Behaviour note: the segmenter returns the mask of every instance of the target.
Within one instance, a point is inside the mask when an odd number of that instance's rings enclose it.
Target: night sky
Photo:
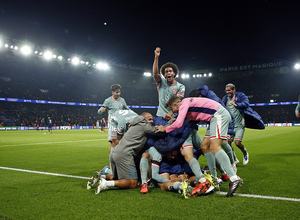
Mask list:
[[[41,1],[0,1],[0,35],[21,40],[28,40],[35,44],[52,48],[63,48],[69,52],[82,56],[93,55],[110,62],[124,63],[152,68],[155,47],[159,46],[162,50],[160,64],[169,61],[176,63],[180,69],[192,70],[204,68],[277,61],[297,62],[300,58],[300,1],[279,0],[275,1],[269,0],[249,1],[123,1]],[[168,4],[160,2],[171,2]]]

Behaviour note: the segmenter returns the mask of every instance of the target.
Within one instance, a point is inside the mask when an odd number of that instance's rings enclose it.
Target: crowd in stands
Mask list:
[[[155,84],[152,77],[147,78],[129,70],[118,69],[114,68],[108,72],[100,72],[94,69],[82,68],[74,68],[66,65],[59,65],[34,63],[29,64],[23,60],[19,60],[19,63],[5,57],[1,59],[0,80],[0,97],[7,98],[12,98],[68,102],[91,103],[102,104],[105,99],[111,95],[109,88],[111,84],[118,83],[122,85],[122,92],[121,96],[126,99],[127,105],[138,106],[158,106],[158,97]],[[299,94],[299,90],[300,74],[290,73],[281,74],[278,69],[268,70],[269,71],[236,73],[216,73],[212,77],[191,79],[177,79],[186,86],[186,96],[192,88],[193,89],[205,84],[221,98],[225,95],[225,85],[230,82],[236,84],[236,90],[245,93],[248,97],[251,103],[267,103],[272,99],[276,102],[296,102]],[[21,124],[33,126],[38,123],[43,118],[51,117],[56,125],[94,125],[100,117],[97,113],[98,107],[68,106],[10,102],[6,102],[0,101],[0,111],[4,112],[13,118]],[[295,105],[283,105],[279,106],[265,106],[253,107],[260,114],[265,123],[280,122],[299,122],[294,113]],[[149,111],[155,116],[156,109],[147,109],[133,108],[138,113]],[[102,115],[107,118],[107,115]]]

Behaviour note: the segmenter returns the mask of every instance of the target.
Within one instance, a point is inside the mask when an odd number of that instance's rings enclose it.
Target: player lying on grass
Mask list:
[[[179,192],[183,194],[185,199],[191,196],[195,197],[199,194],[192,193],[196,182],[197,183],[195,174],[194,174],[189,165],[185,160],[183,156],[179,153],[180,152],[176,150],[167,154],[162,161],[160,165],[160,176],[168,181],[162,183],[158,183],[158,184],[162,190],[174,190]],[[195,159],[197,160],[203,151],[194,149],[193,151]],[[203,194],[209,194],[214,191],[215,187],[211,185]],[[206,177],[210,175],[210,171],[204,171],[204,174]],[[185,181],[187,183],[180,183]],[[191,183],[191,186],[188,184]]]
[[[158,182],[164,183],[164,182],[168,181],[159,175],[159,169],[162,156],[166,154],[175,150],[180,150],[181,155],[182,155],[191,168],[196,177],[196,185],[199,181],[201,184],[201,190],[192,193],[197,195],[204,194],[210,187],[212,184],[215,188],[219,188],[218,179],[214,177],[209,174],[204,175],[201,171],[200,165],[197,159],[195,159],[193,153],[193,149],[199,149],[201,144],[202,139],[201,138],[197,131],[198,126],[194,123],[188,120],[184,122],[180,128],[171,132],[164,138],[148,138],[147,143],[148,146],[152,146],[149,150],[152,162],[151,168],[152,172],[152,178]],[[161,117],[157,117],[155,121],[155,125],[165,125],[167,126],[172,123],[165,124],[167,121]],[[142,175],[141,193],[146,193],[148,192],[146,180]]]

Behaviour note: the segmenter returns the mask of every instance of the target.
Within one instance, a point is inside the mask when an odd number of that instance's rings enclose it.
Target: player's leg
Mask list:
[[[170,181],[164,178],[160,175],[160,165],[162,160],[162,156],[154,147],[150,147],[149,149],[149,153],[151,158],[151,172],[152,178],[158,182],[163,183],[168,181]]]
[[[110,180],[100,179],[99,184],[95,193],[98,194],[103,190],[113,186],[118,187],[123,189],[127,189],[136,188],[138,183],[138,179],[137,172],[135,165],[134,158],[132,155],[128,154],[126,155],[121,151],[114,149],[111,153],[110,158],[113,172],[115,180]]]
[[[211,133],[210,148],[212,152],[215,156],[217,161],[224,169],[229,176],[231,182],[230,185],[229,190],[226,196],[232,196],[232,195],[236,190],[238,186],[242,183],[242,180],[237,176],[232,167],[228,155],[221,148],[222,141],[227,139],[228,125],[229,127],[230,119],[231,119],[230,115],[227,110],[223,108],[219,108],[217,112],[214,115],[210,122],[211,129]]]
[[[147,193],[148,191],[148,186],[147,182],[149,170],[149,161],[151,161],[150,156],[151,155],[147,152],[144,152],[142,155],[139,166],[140,167],[141,183],[141,188],[140,192],[143,193]],[[147,151],[149,151],[148,149]]]
[[[249,152],[248,154],[247,150],[242,143],[242,139],[244,135],[245,128],[243,127],[238,127],[236,128],[235,141],[235,145],[242,151],[243,155],[243,164],[246,165],[248,164],[249,160]]]

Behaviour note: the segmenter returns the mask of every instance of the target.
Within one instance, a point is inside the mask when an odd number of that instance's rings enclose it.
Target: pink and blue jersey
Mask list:
[[[171,125],[167,127],[166,128],[166,132],[168,133],[181,127],[185,119],[186,118],[187,118],[194,121],[204,121],[209,122],[221,105],[217,102],[213,100],[206,98],[201,98],[189,97],[191,98],[186,98],[182,100],[179,106],[179,109],[178,116],[175,122]]]

